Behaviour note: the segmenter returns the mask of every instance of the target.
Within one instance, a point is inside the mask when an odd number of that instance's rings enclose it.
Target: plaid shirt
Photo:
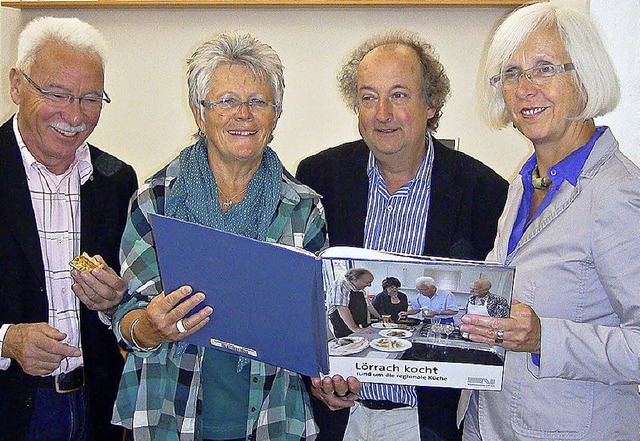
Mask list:
[[[156,352],[135,352],[120,333],[120,323],[124,315],[133,309],[144,308],[153,296],[161,292],[162,288],[149,218],[150,213],[164,214],[166,198],[179,173],[179,162],[177,157],[166,167],[144,183],[133,198],[121,248],[122,276],[128,282],[129,290],[114,317],[113,328],[121,344],[133,353],[127,360],[114,410],[113,423],[132,429],[135,438],[169,441],[202,439],[201,418],[197,417],[201,408],[202,393],[200,379],[204,349],[182,342],[162,345]],[[247,422],[247,440],[272,441],[314,440],[317,434],[307,390],[299,375],[280,368],[252,360],[249,400],[249,418]],[[318,196],[308,188],[296,182],[285,171],[283,175],[281,197],[267,234],[267,241],[297,246],[315,252],[327,246],[324,212]]]

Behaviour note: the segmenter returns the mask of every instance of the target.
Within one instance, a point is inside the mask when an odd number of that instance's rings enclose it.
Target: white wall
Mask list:
[[[3,123],[10,114],[14,111],[9,94],[9,89],[8,72],[16,58],[17,37],[22,28],[21,13],[19,10],[10,8],[0,7],[0,104],[0,123]]]
[[[484,126],[477,109],[475,85],[482,49],[492,29],[509,8],[484,7],[295,8],[73,9],[15,9],[0,6],[0,122],[5,120],[16,110],[8,94],[8,71],[15,61],[17,34],[29,20],[40,15],[75,16],[96,26],[105,36],[111,48],[106,76],[106,88],[113,100],[103,111],[102,118],[90,141],[132,163],[142,180],[161,167],[192,141],[195,124],[188,108],[185,75],[186,59],[196,47],[217,32],[228,30],[248,30],[277,50],[285,65],[286,88],[283,115],[276,130],[273,145],[287,168],[293,172],[300,159],[320,150],[358,137],[355,116],[342,102],[336,89],[335,76],[345,55],[368,35],[389,28],[403,27],[419,32],[434,45],[451,79],[452,96],[446,106],[437,137],[459,138],[461,150],[483,161],[506,178],[513,177],[522,162],[532,151],[527,142],[511,128],[493,132]],[[550,0],[557,3],[588,10],[588,0]]]
[[[638,102],[640,98],[640,47],[638,43],[640,39],[640,30],[637,25],[640,21],[640,2],[636,0],[616,0],[616,7],[612,8],[609,0],[591,0],[590,4],[591,12],[598,23],[605,37],[607,48],[620,77],[623,94],[619,106],[612,112],[596,120],[598,124],[609,125],[620,143],[620,149],[624,153],[638,165],[640,165],[640,111],[638,111]]]
[[[492,132],[483,125],[475,106],[475,83],[482,48],[492,28],[503,15],[509,12],[509,8],[291,8],[269,9],[249,8],[227,9],[62,9],[18,10],[2,7],[0,11],[1,43],[0,75],[1,83],[0,117],[3,121],[16,111],[8,94],[8,70],[15,60],[15,39],[22,26],[32,18],[43,15],[76,16],[94,25],[105,35],[111,48],[106,77],[106,89],[114,101],[103,110],[102,119],[90,141],[131,163],[142,179],[161,167],[183,147],[189,144],[195,128],[188,106],[185,79],[185,61],[195,48],[219,30],[247,30],[274,47],[285,64],[286,89],[283,115],[276,130],[273,145],[287,167],[293,172],[299,160],[314,152],[358,137],[354,114],[342,103],[336,89],[335,77],[344,56],[368,35],[386,28],[403,27],[419,32],[434,45],[451,78],[453,95],[445,107],[438,137],[460,137],[460,149],[482,160],[505,177],[510,177],[531,151],[525,140],[512,129]]]

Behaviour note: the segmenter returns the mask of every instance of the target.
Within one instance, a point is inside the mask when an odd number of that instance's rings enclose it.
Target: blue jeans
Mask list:
[[[55,389],[45,388],[38,388],[32,416],[26,441],[91,441],[91,431],[85,388],[65,394],[58,394]]]

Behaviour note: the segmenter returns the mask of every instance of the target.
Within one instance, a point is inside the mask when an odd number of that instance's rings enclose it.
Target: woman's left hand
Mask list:
[[[468,334],[472,341],[496,345],[512,351],[534,353],[539,354],[541,342],[541,330],[540,319],[531,307],[516,301],[512,301],[511,318],[500,318],[469,314],[464,315],[462,319],[463,323],[460,327],[460,331]]]

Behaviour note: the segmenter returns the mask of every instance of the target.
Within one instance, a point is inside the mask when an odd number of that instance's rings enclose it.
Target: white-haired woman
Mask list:
[[[132,430],[134,438],[148,440],[206,439],[217,440],[296,440],[313,439],[316,431],[306,389],[300,376],[286,370],[219,351],[196,347],[182,342],[183,338],[199,330],[208,320],[212,310],[206,307],[189,317],[184,316],[205,298],[203,293],[197,293],[183,301],[192,291],[186,286],[167,294],[163,292],[149,219],[149,213],[158,213],[257,239],[298,246],[316,252],[326,245],[325,223],[318,195],[293,180],[283,168],[275,152],[267,146],[280,115],[284,88],[281,60],[272,48],[249,35],[222,34],[198,48],[188,62],[189,103],[199,130],[197,142],[183,150],[178,157],[144,183],[134,198],[122,242],[122,273],[130,288],[114,318],[114,329],[120,340],[132,353],[128,356],[113,420]]]
[[[619,99],[619,82],[600,37],[589,17],[569,8],[540,3],[515,10],[496,30],[487,53],[484,69],[484,95],[490,119],[496,127],[511,124],[532,142],[535,153],[523,166],[518,177],[511,183],[506,208],[499,222],[498,233],[490,258],[517,267],[511,318],[501,318],[465,315],[461,331],[470,333],[471,339],[508,348],[502,392],[473,392],[470,403],[463,397],[460,410],[466,409],[464,440],[513,440],[637,440],[640,432],[640,398],[636,384],[640,382],[640,271],[636,268],[640,255],[640,170],[619,151],[617,142],[608,127],[596,126],[593,118],[614,109]]]

